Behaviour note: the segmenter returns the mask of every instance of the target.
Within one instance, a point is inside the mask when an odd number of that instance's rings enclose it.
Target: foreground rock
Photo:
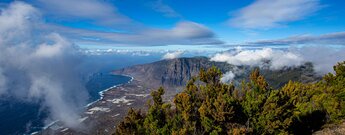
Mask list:
[[[345,135],[345,122],[341,123],[343,124],[337,125],[332,125],[314,133],[314,135]]]

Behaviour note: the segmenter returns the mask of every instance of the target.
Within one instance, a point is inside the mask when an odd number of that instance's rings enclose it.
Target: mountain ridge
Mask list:
[[[113,74],[125,74],[133,77],[144,82],[147,87],[155,89],[162,86],[169,90],[173,91],[186,84],[192,77],[197,75],[201,68],[207,69],[213,66],[217,67],[224,73],[231,71],[236,74],[234,83],[239,83],[249,75],[251,71],[258,67],[244,66],[237,66],[229,64],[225,62],[218,62],[212,61],[207,57],[198,57],[169,59],[170,60],[162,60],[151,63],[132,66],[112,71]],[[306,64],[296,67],[288,67],[278,70],[271,70],[267,68],[260,68],[261,72],[272,86],[277,87],[282,86],[290,80],[295,81],[301,81],[305,83],[315,81],[321,78],[314,72],[312,63],[304,63]]]

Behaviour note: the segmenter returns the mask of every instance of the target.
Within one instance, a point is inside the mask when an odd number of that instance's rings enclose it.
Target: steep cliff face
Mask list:
[[[144,82],[147,87],[152,88],[158,88],[159,86],[163,86],[167,88],[174,88],[178,87],[183,86],[190,80],[192,76],[196,76],[199,72],[201,68],[207,69],[213,66],[218,67],[224,73],[231,71],[236,74],[235,83],[238,83],[247,78],[249,74],[255,67],[243,66],[236,66],[223,62],[217,62],[211,61],[206,57],[195,57],[191,58],[182,58],[167,60],[157,61],[157,62],[129,67],[114,71],[112,72],[115,74],[123,74],[132,76],[136,79]],[[286,68],[279,70],[271,70],[263,68],[261,72],[272,86],[277,87],[282,86],[290,80],[307,82],[311,82],[317,80],[318,78],[313,71],[311,64],[306,64],[299,67],[291,68]]]
[[[139,80],[141,80],[150,86],[157,87],[162,85],[167,87],[176,86],[181,86],[185,85],[188,80],[193,76],[197,75],[201,68],[207,69],[213,66],[221,67],[224,71],[231,68],[232,66],[226,63],[217,62],[209,61],[209,59],[205,57],[195,57],[193,58],[183,58],[167,60],[164,60],[148,64],[134,66],[117,70],[112,73],[117,74],[124,74],[132,76]]]

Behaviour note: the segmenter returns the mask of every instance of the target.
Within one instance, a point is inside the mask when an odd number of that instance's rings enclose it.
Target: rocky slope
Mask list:
[[[217,62],[211,61],[206,57],[194,57],[192,58],[181,58],[168,60],[164,60],[152,63],[134,66],[125,68],[118,70],[113,71],[114,74],[124,74],[132,76],[137,79],[145,83],[146,86],[153,88],[157,88],[160,86],[162,86],[173,91],[180,87],[185,85],[192,76],[196,76],[199,72],[201,68],[207,69],[213,66],[220,68],[223,73],[230,71],[236,74],[234,79],[236,84],[247,78],[250,72],[257,67],[241,66],[236,66],[223,62]],[[298,67],[292,68],[286,68],[279,70],[270,70],[266,68],[261,68],[261,73],[265,76],[267,80],[272,86],[277,87],[281,86],[288,82],[289,80],[306,82],[310,82],[320,79],[313,71],[312,65],[310,63],[306,63],[306,64]]]

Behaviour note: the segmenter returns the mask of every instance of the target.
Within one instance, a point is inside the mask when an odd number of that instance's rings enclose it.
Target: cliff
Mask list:
[[[199,72],[201,68],[207,69],[213,66],[217,67],[224,73],[231,71],[237,75],[234,79],[235,84],[240,82],[244,79],[246,80],[250,72],[257,67],[243,66],[237,66],[233,65],[223,62],[217,62],[211,61],[206,57],[194,57],[192,58],[180,58],[167,60],[163,60],[147,64],[138,65],[117,70],[113,71],[114,74],[123,74],[132,76],[136,79],[141,81],[145,83],[144,85],[150,88],[157,88],[160,86],[162,86],[169,90],[175,90],[180,87],[185,85],[192,76],[196,76]],[[261,72],[273,87],[279,87],[283,85],[289,81],[289,80],[307,82],[311,82],[321,79],[314,73],[312,65],[313,64],[307,63],[301,66],[292,68],[284,68],[280,70],[270,70],[266,68],[261,68]]]

